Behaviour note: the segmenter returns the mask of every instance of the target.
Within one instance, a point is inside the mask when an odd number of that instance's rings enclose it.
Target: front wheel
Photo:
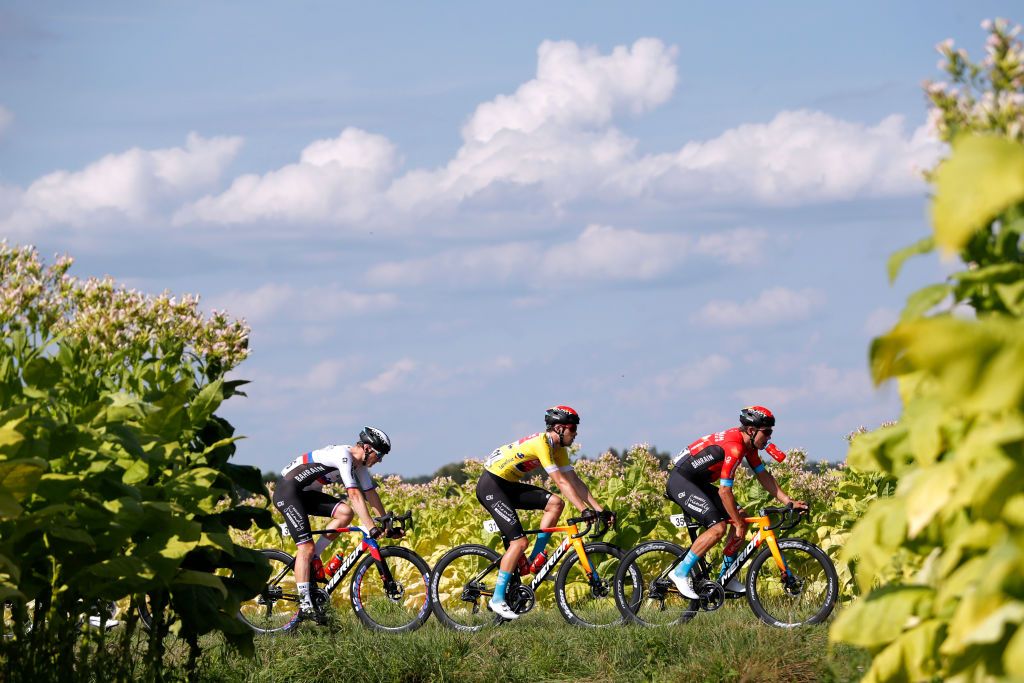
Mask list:
[[[261,553],[267,560],[271,567],[271,573],[267,582],[256,596],[242,603],[238,615],[239,619],[257,633],[264,634],[287,632],[298,624],[292,618],[298,613],[300,601],[298,591],[293,572],[294,558],[286,552],[275,549],[262,549]]]
[[[674,543],[663,541],[649,541],[641,544],[625,555],[620,564],[614,580],[614,594],[617,609],[626,621],[646,626],[655,626],[685,623],[692,619],[699,609],[699,601],[686,598],[680,594],[668,575],[686,555],[686,551]]]
[[[476,632],[489,625],[500,622],[501,618],[489,610],[487,603],[493,594],[501,556],[495,551],[483,545],[469,544],[456,547],[444,555],[436,564],[431,578],[430,591],[434,614],[441,623],[452,629],[468,632]]]
[[[781,569],[774,560],[771,549],[766,547],[754,558],[747,576],[747,597],[752,611],[765,623],[777,627],[790,628],[806,624],[815,624],[824,621],[834,609],[838,593],[838,577],[833,564],[824,551],[812,544],[800,539],[780,539],[778,545],[786,570]]]
[[[358,565],[351,583],[350,596],[354,611],[364,625],[375,630],[395,633],[417,630],[430,615],[429,585],[430,569],[426,562],[412,550],[398,546],[385,546],[380,548],[380,562],[368,554]]]
[[[622,623],[623,618],[616,607],[614,595],[614,579],[625,553],[619,547],[606,543],[599,542],[586,544],[583,548],[590,567],[590,574],[584,569],[582,559],[576,552],[572,552],[561,565],[555,580],[555,592],[556,602],[565,619],[571,624],[586,627],[605,627]],[[634,593],[630,593],[629,600],[634,599]],[[639,585],[639,581],[635,579],[634,584]]]

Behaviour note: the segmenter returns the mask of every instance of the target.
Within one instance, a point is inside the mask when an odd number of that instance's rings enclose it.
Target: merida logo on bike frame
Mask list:
[[[541,570],[536,574],[535,578],[531,584],[531,589],[536,589],[568,549],[571,544],[571,539],[566,538],[558,548],[553,553],[543,566]]]
[[[325,588],[328,593],[331,593],[336,585],[341,581],[355,562],[360,558],[364,551],[362,547],[360,547],[348,555],[343,563],[333,575]]]
[[[734,562],[727,568],[725,573],[721,579],[721,583],[725,584],[735,575],[738,573],[747,559],[759,545],[761,541],[761,532],[759,530],[745,548],[736,558]]]

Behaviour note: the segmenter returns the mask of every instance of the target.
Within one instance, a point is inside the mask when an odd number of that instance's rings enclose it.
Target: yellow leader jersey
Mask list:
[[[540,432],[495,449],[484,463],[486,470],[505,480],[516,482],[538,467],[543,466],[546,472],[551,473],[558,470],[571,470],[568,449],[560,446],[553,448],[544,432]]]

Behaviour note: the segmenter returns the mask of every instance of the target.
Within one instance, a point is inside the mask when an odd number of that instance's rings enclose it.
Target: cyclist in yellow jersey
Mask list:
[[[574,442],[580,420],[577,412],[569,406],[554,406],[545,412],[546,431],[529,436],[496,449],[485,462],[485,469],[476,488],[477,498],[493,517],[507,546],[499,566],[499,574],[489,608],[504,618],[513,620],[519,616],[505,602],[505,589],[512,571],[518,563],[522,575],[540,568],[545,558],[543,551],[551,533],[539,533],[529,561],[523,556],[528,542],[516,510],[521,509],[543,510],[541,528],[554,526],[563,511],[564,504],[561,498],[542,488],[521,482],[522,477],[542,466],[560,490],[588,521],[602,517],[610,524],[614,523],[614,513],[603,509],[577,474],[569,461],[568,447]]]

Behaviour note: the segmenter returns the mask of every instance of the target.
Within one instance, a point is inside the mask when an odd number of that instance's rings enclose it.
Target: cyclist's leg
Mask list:
[[[667,487],[669,497],[706,529],[695,540],[683,560],[670,575],[682,595],[693,599],[697,597],[690,584],[689,575],[692,569],[708,550],[719,542],[724,536],[727,530],[727,515],[715,488],[709,485],[703,486],[686,478],[675,469],[670,473]]]
[[[564,509],[564,503],[560,497],[554,494],[549,494],[544,510],[540,524],[541,528],[548,528],[554,526],[558,521]],[[534,546],[529,556],[529,560],[532,564],[539,553],[544,551],[551,536],[551,532],[541,532],[537,534]]]
[[[275,488],[273,502],[283,516],[290,533],[296,544],[296,552],[294,574],[300,598],[300,608],[311,613],[313,608],[310,594],[310,563],[312,559],[314,547],[309,520],[302,502],[302,486],[290,479],[279,479]]]
[[[476,492],[477,499],[491,515],[508,545],[499,563],[499,570],[494,592],[489,604],[492,610],[504,618],[513,619],[519,616],[508,607],[505,598],[505,590],[511,574],[528,543],[520,520],[506,489],[515,483],[506,481],[485,470],[478,481]]]
[[[326,525],[326,529],[335,529],[344,526],[351,521],[353,514],[351,507],[340,498],[315,490],[303,490],[300,495],[304,509],[308,515],[332,518]],[[319,534],[315,541],[313,553],[316,558],[321,557],[324,550],[337,536],[337,534]]]

